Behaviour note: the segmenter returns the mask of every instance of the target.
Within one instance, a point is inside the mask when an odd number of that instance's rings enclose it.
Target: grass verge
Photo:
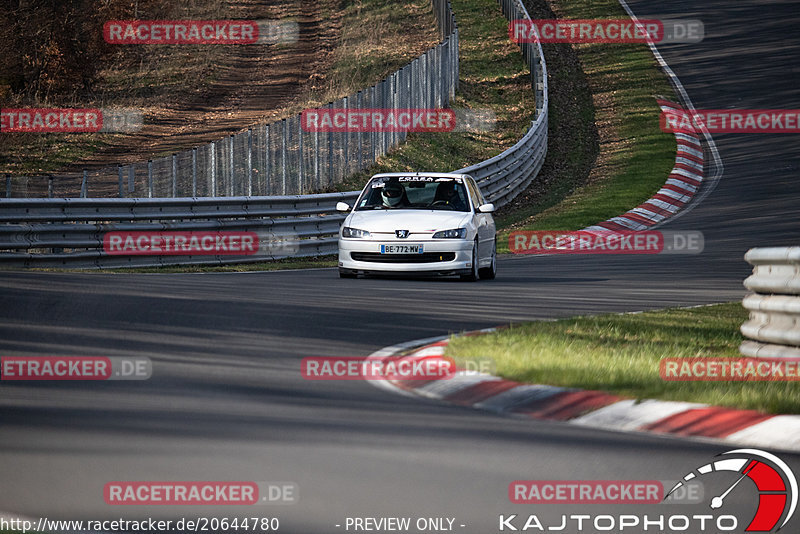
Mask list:
[[[412,0],[400,3],[388,3],[382,0],[345,0],[342,4],[341,36],[333,55],[333,61],[327,72],[319,74],[307,101],[295,106],[293,110],[297,112],[312,105],[320,105],[357,92],[372,85],[404,66],[440,41],[430,0]]]
[[[572,107],[551,105],[551,137],[562,141],[558,144],[551,142],[548,157],[550,165],[543,169],[540,186],[533,185],[534,194],[498,214],[498,226],[503,229],[498,238],[501,252],[508,252],[508,234],[513,230],[577,230],[625,212],[648,198],[663,185],[674,163],[676,145],[673,135],[661,131],[659,124],[660,109],[656,101],[657,95],[670,97],[675,93],[645,44],[553,44],[545,46],[545,59],[566,53],[562,47],[573,47],[582,67],[581,74],[564,70],[551,72],[550,86],[557,99],[562,84],[581,83],[580,75],[585,76],[591,93],[591,102],[576,92]],[[532,18],[558,17],[567,19],[628,18],[616,0],[551,0],[552,11],[547,10],[543,0],[528,0]],[[584,121],[593,120],[598,125],[599,149],[588,173],[584,174],[586,159],[594,156],[582,129],[574,143],[569,141],[569,132],[561,132],[571,124],[561,120],[562,109]]]
[[[606,391],[632,398],[698,402],[773,413],[800,413],[800,399],[795,382],[666,382],[659,377],[659,361],[666,357],[739,357],[738,347],[743,339],[738,328],[747,318],[748,312],[737,302],[694,308],[673,309],[624,315],[612,314],[515,325],[492,334],[453,338],[447,348],[447,355],[456,358],[491,357],[496,362],[498,375],[516,381]]]
[[[428,171],[435,172],[447,172],[485,160],[512,146],[527,132],[535,111],[535,100],[530,83],[530,73],[524,62],[517,46],[508,39],[508,23],[494,0],[452,0],[452,6],[459,27],[460,45],[460,81],[459,92],[449,105],[453,108],[491,109],[496,115],[496,126],[492,131],[410,134],[405,143],[381,158],[377,163],[337,185],[336,191],[360,190],[371,175],[380,172]]]

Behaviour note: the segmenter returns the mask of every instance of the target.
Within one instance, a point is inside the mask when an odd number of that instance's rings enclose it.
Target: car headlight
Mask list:
[[[435,239],[443,238],[452,239],[461,239],[465,238],[466,234],[466,228],[457,228],[459,229],[454,229],[439,231],[434,233],[432,237]]]
[[[347,238],[363,238],[372,237],[369,231],[348,227],[342,227],[342,237]]]

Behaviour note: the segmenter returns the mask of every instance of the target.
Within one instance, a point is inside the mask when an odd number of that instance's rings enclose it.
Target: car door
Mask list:
[[[468,190],[474,207],[474,218],[478,234],[478,254],[479,258],[484,259],[490,258],[494,247],[495,231],[495,224],[491,214],[478,212],[477,208],[486,202],[477,185],[471,177],[467,177],[466,181]]]

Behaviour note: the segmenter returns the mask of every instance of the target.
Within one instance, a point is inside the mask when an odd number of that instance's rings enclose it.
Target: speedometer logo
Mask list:
[[[725,458],[706,464],[687,474],[670,491],[665,498],[668,497],[687,482],[715,472],[729,472],[738,474],[732,483],[722,492],[711,499],[709,507],[716,510],[724,506],[726,498],[733,492],[742,487],[740,483],[747,477],[757,487],[758,507],[755,515],[745,532],[776,532],[788,523],[796,510],[798,498],[798,485],[794,474],[784,461],[772,454],[757,449],[738,449],[719,454]]]

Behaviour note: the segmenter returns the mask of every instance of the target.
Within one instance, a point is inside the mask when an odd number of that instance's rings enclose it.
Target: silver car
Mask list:
[[[492,214],[494,205],[486,202],[474,179],[470,175],[443,173],[386,173],[373,176],[362,191],[353,208],[344,202],[337,203],[337,210],[350,212],[339,229],[339,271],[342,278],[355,278],[358,274],[381,273],[417,273],[441,275],[459,275],[463,280],[494,279],[496,274],[496,229]]]

